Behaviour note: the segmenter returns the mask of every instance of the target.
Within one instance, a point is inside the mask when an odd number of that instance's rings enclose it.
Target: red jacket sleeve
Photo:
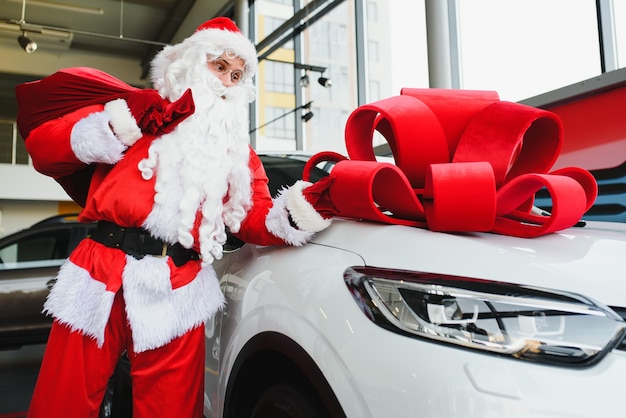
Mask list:
[[[256,154],[251,148],[249,163],[252,180],[252,206],[242,224],[239,232],[234,235],[243,241],[260,245],[285,245],[285,241],[269,232],[266,226],[266,218],[273,205],[273,201],[268,186],[269,181],[262,163]]]
[[[72,149],[70,139],[72,130],[76,122],[88,115],[102,110],[104,106],[98,105],[94,105],[79,109],[64,116],[44,123],[32,130],[25,140],[27,150],[31,157],[34,168],[42,174],[56,178],[67,176],[88,166],[77,158]]]

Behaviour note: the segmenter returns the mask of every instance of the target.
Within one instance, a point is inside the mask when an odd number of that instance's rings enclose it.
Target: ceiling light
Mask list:
[[[308,72],[312,71],[320,73],[320,77],[318,79],[318,83],[324,87],[329,88],[332,86],[332,80],[323,76],[324,72],[328,69],[325,67],[312,65],[293,62],[283,61],[266,58],[266,61],[274,62],[293,65],[295,69],[305,70],[305,75],[300,78],[300,87],[309,87],[309,81]]]
[[[322,76],[318,78],[318,83],[324,87],[329,88],[332,86],[332,80],[328,78]]]
[[[301,116],[301,120],[304,122],[308,122],[313,116],[313,114],[310,110],[312,105],[313,101],[306,102],[307,103],[294,108],[271,120],[249,131],[249,133],[252,133],[289,115],[301,109],[308,110],[310,111]]]
[[[300,78],[299,85],[302,87],[308,87],[310,83],[309,77],[308,74],[306,74]]]
[[[26,33],[24,33],[19,36],[18,36],[17,40],[19,44],[24,50],[25,52],[30,54],[31,53],[35,52],[37,49],[37,43],[32,40],[26,36]]]

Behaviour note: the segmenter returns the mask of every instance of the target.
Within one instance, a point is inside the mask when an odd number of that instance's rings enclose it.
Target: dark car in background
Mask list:
[[[79,242],[95,228],[95,223],[86,224],[78,222],[76,214],[54,216],[41,221],[26,229],[7,236],[0,239],[0,349],[19,347],[23,345],[46,343],[52,319],[42,314],[43,303],[55,281],[56,274],[60,266]]]

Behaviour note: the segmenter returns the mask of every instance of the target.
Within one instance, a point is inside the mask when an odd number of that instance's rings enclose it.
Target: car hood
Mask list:
[[[358,254],[368,266],[453,275],[527,285],[578,293],[607,305],[626,307],[626,223],[587,222],[586,226],[573,228],[536,238],[519,238],[488,233],[468,233],[458,234],[435,232],[419,228],[335,219],[332,226],[315,237],[313,243],[339,248]]]

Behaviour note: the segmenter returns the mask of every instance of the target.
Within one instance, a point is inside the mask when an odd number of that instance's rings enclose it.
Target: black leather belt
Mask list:
[[[145,255],[162,256],[162,257],[169,256],[176,266],[181,266],[190,260],[200,260],[200,256],[196,251],[184,248],[180,243],[170,244],[160,239],[155,238],[146,230],[142,228],[135,228],[123,227],[113,223],[104,221],[99,221],[96,230],[91,234],[90,238],[108,247],[117,248],[132,256],[137,259],[142,259]]]

